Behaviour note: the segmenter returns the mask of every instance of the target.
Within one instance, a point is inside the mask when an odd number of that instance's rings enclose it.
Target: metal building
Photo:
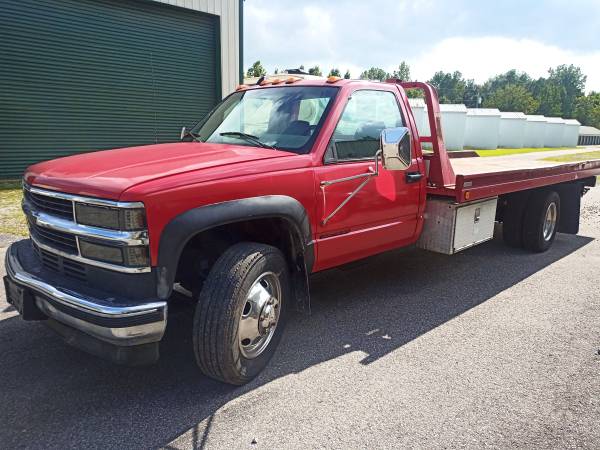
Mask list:
[[[579,136],[578,145],[600,145],[600,130],[594,127],[588,126],[581,126],[579,130]]]
[[[527,148],[540,148],[544,147],[544,143],[546,128],[547,121],[545,116],[539,115],[527,115],[526,118],[527,121],[523,146]]]
[[[503,148],[520,148],[524,147],[525,135],[527,124],[527,120],[525,114],[521,112],[501,112],[500,128],[499,135],[499,146]]]
[[[226,94],[232,91],[241,79],[242,45],[242,0],[4,0],[0,9],[2,36],[0,59],[0,85],[3,91],[0,112],[0,177],[17,177],[32,163],[78,152],[177,140],[181,126],[191,124],[200,119]]]
[[[442,131],[445,145],[448,150],[462,150],[464,146],[467,110],[466,106],[463,104],[441,104],[440,107]]]
[[[547,122],[546,125],[544,139],[544,147],[561,147],[563,144],[563,135],[566,127],[564,119],[557,117],[546,117]]]
[[[500,122],[500,111],[494,108],[486,109],[472,109],[468,108],[466,116],[465,141],[465,146],[476,149],[496,149],[498,146]]]
[[[562,147],[576,147],[578,142],[580,126],[581,126],[580,122],[574,119],[564,119],[565,125],[563,134]]]

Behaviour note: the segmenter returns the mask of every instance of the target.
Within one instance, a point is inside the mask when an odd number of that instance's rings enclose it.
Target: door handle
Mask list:
[[[419,172],[407,172],[406,175],[406,181],[407,183],[411,183],[418,182],[423,176],[423,174]]]

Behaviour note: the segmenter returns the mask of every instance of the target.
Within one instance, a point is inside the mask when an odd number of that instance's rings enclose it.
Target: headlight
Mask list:
[[[92,205],[81,203],[76,203],[75,207],[76,219],[77,223],[92,226],[117,230],[124,230],[129,231],[146,229],[145,211],[141,208],[116,208]]]
[[[80,239],[79,244],[81,256],[94,260],[122,265],[130,267],[144,267],[149,265],[149,257],[148,248],[144,246],[138,246],[120,247],[101,244]]]

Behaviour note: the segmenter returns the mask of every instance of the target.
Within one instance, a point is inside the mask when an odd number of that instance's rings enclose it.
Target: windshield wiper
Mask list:
[[[274,147],[265,143],[261,142],[259,138],[253,135],[241,132],[232,131],[230,132],[221,132],[219,136],[225,136],[236,137],[244,139],[257,145],[263,148],[274,149]]]

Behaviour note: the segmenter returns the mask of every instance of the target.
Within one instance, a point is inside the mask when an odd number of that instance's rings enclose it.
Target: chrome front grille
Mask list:
[[[70,254],[77,255],[78,253],[77,241],[75,236],[71,234],[39,226],[28,216],[28,221],[30,232],[36,240],[40,240],[45,244]]]
[[[34,206],[36,210],[46,212],[46,213],[70,220],[74,220],[73,211],[73,202],[69,200],[51,197],[31,192],[25,188],[24,193],[25,198]]]
[[[148,230],[124,231],[79,224],[74,212],[76,204],[83,204],[114,208],[145,208],[142,202],[124,202],[86,197],[42,189],[24,184],[24,197],[23,208],[26,214],[32,240],[45,267],[49,268],[76,278],[85,279],[86,266],[93,266],[126,273],[138,273],[151,271],[150,265],[137,267],[124,265],[86,257],[82,253],[80,247],[80,239],[111,247],[148,247]]]

